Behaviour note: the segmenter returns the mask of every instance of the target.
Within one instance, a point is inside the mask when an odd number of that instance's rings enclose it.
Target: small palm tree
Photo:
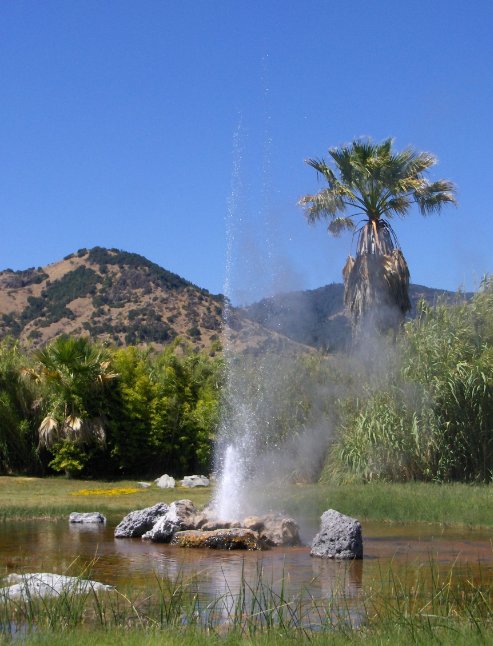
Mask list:
[[[105,435],[101,403],[101,395],[105,384],[117,376],[111,369],[108,354],[105,350],[91,343],[88,339],[62,336],[35,353],[36,367],[27,371],[28,376],[40,384],[43,392],[42,403],[45,415],[38,429],[40,446],[50,447],[58,440],[65,438],[77,443],[95,442],[104,443]]]
[[[423,216],[439,212],[445,203],[455,203],[455,188],[452,182],[445,180],[430,182],[424,173],[438,161],[432,154],[408,148],[400,152],[394,152],[392,148],[393,140],[389,138],[378,145],[367,139],[360,139],[342,147],[328,149],[333,163],[333,170],[324,159],[309,159],[305,162],[327,181],[327,187],[316,194],[302,197],[300,202],[310,225],[321,219],[329,220],[328,231],[337,237],[343,230],[352,230],[357,234],[356,257],[349,256],[343,270],[345,304],[350,314],[356,337],[364,331],[397,329],[410,307],[408,291],[409,285],[409,270],[389,220],[396,216],[404,217],[415,204]]]

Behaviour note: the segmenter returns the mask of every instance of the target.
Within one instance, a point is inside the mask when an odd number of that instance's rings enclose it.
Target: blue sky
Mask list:
[[[232,261],[231,295],[238,302],[253,300],[274,291],[316,287],[341,280],[341,269],[351,248],[351,237],[329,238],[323,224],[309,228],[297,203],[300,196],[320,189],[315,173],[303,160],[326,155],[328,148],[368,134],[378,141],[392,135],[397,149],[411,145],[434,153],[440,159],[430,178],[448,178],[457,183],[459,206],[426,220],[414,212],[394,225],[415,282],[438,288],[476,288],[483,274],[493,271],[491,212],[493,129],[493,3],[489,0],[411,0],[401,3],[394,0],[252,0],[136,1],[116,0],[4,0],[0,5],[0,139],[0,207],[1,213],[0,268],[20,269],[50,263],[82,247],[108,246],[138,253],[215,293],[223,291],[228,254]]]

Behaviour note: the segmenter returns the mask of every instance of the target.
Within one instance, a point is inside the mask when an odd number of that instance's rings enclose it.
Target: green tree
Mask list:
[[[157,355],[131,346],[114,352],[114,366],[119,375],[112,405],[111,428],[108,440],[113,458],[117,461],[119,470],[124,473],[144,473],[182,475],[195,469],[209,469],[211,448],[218,417],[221,362],[174,343]]]
[[[349,256],[343,271],[345,290],[345,304],[350,314],[356,336],[363,331],[397,329],[410,307],[408,292],[409,270],[389,220],[396,216],[404,217],[415,204],[423,216],[439,212],[444,204],[455,203],[455,186],[448,180],[429,181],[425,176],[426,171],[436,163],[436,158],[428,152],[419,152],[410,147],[398,153],[392,149],[393,139],[388,139],[377,145],[368,139],[360,139],[339,148],[329,148],[333,168],[323,159],[309,159],[305,162],[327,181],[327,186],[315,195],[305,195],[300,201],[309,223],[314,223],[321,219],[329,220],[328,231],[337,236],[344,230],[357,231],[356,257]]]

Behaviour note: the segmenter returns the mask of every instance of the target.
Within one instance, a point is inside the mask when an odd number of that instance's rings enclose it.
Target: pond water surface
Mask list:
[[[323,598],[331,595],[335,587],[349,597],[358,597],[366,587],[383,577],[389,568],[405,583],[412,582],[418,572],[426,577],[432,566],[445,576],[453,568],[455,577],[480,577],[483,582],[491,578],[493,571],[492,530],[444,527],[433,525],[398,525],[370,522],[363,523],[365,557],[363,561],[337,562],[310,558],[309,547],[277,548],[266,552],[220,551],[201,549],[187,549],[135,539],[115,539],[113,535],[115,524],[100,525],[69,525],[68,521],[7,521],[0,524],[0,575],[16,572],[51,572],[86,576],[121,589],[144,589],[157,578],[175,581],[180,577],[193,583],[205,599],[227,593],[234,595],[240,588],[242,578],[253,580],[261,569],[265,580],[276,587],[282,579],[289,593],[297,593],[303,589],[316,598]],[[317,532],[317,521],[312,520],[303,523],[306,543]],[[91,571],[84,574],[84,568],[89,562]]]

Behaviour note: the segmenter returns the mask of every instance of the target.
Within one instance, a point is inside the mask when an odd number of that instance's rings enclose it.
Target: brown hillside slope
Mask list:
[[[89,250],[83,249],[45,267],[20,271],[7,270],[0,272],[0,338],[10,335],[20,339],[24,345],[37,347],[61,334],[81,335],[118,345],[143,344],[151,343],[159,348],[179,338],[201,349],[214,349],[220,339],[224,299],[223,295],[213,295],[139,255],[118,250],[96,247]],[[295,350],[299,345],[234,311],[231,315],[231,338],[237,348],[260,350],[290,347]]]

